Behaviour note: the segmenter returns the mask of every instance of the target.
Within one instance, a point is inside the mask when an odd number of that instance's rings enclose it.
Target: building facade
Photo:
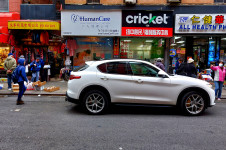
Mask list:
[[[73,60],[77,61],[76,53],[80,53],[81,49],[86,48],[90,50],[90,54],[88,58],[83,58],[89,60],[95,59],[95,57],[107,58],[127,58],[142,59],[153,62],[157,58],[163,58],[166,66],[169,66],[168,71],[172,72],[172,69],[175,68],[178,57],[186,60],[191,57],[195,60],[195,65],[201,70],[209,67],[210,63],[217,63],[220,59],[224,59],[225,40],[223,28],[224,28],[224,22],[220,24],[217,23],[217,26],[222,25],[222,29],[217,32],[210,29],[203,29],[200,33],[197,28],[195,32],[181,32],[188,29],[182,29],[178,30],[178,20],[177,16],[185,15],[181,17],[189,17],[189,22],[194,15],[200,18],[201,23],[210,25],[212,24],[203,21],[211,18],[203,17],[213,15],[211,21],[214,22],[217,16],[224,16],[226,12],[226,7],[224,4],[224,0],[160,0],[134,0],[130,1],[124,0],[65,0],[63,3],[63,13],[68,11],[72,12],[81,11],[85,12],[94,11],[100,11],[104,14],[113,11],[122,11],[121,24],[121,36],[115,36],[91,35],[87,36],[82,34],[77,34],[70,36],[62,34],[63,37],[73,39],[76,41],[77,47],[75,46]],[[161,35],[160,33],[152,33],[154,29],[149,34],[145,35],[137,30],[137,34],[133,32],[132,28],[142,27],[143,31],[148,28],[146,27],[153,28],[153,26],[139,25],[139,18],[141,18],[141,23],[144,12],[149,12],[154,14],[154,15],[150,17],[156,16],[155,11],[162,13],[164,15],[165,12],[172,12],[173,18],[173,31],[172,36]],[[133,24],[131,23],[127,24],[123,21],[123,17],[126,13],[131,14],[136,13],[138,18],[137,20],[138,24]],[[105,46],[101,45],[98,51],[96,43],[102,43],[105,41],[111,41],[108,47],[104,48]],[[155,28],[161,28],[162,24],[156,24]],[[82,28],[78,28],[73,29],[82,32]],[[134,21],[134,18],[129,18],[129,22]],[[90,41],[87,43],[79,41]],[[126,35],[127,31],[132,31]],[[84,46],[91,45],[85,48]],[[154,23],[156,22],[153,17]],[[199,27],[198,23],[195,24]]]

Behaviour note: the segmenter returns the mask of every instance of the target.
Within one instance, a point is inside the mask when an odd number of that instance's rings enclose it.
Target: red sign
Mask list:
[[[122,27],[122,36],[147,36],[151,37],[149,36],[158,37],[172,37],[173,35],[173,28],[164,28],[148,27]]]

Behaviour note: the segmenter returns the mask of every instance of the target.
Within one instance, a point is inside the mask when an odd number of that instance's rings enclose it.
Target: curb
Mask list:
[[[25,94],[27,93],[23,94],[25,95],[34,96],[42,95],[40,96],[66,96],[66,94],[45,94],[43,93],[44,94],[37,93],[39,94],[29,93]],[[1,97],[3,95],[18,95],[18,93],[5,93],[7,94],[0,93]]]

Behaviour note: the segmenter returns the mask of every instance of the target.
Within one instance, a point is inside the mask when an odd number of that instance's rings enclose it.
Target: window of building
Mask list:
[[[226,3],[226,0],[214,0],[215,3]]]
[[[0,0],[0,12],[8,12],[9,10],[9,0]]]
[[[146,76],[157,77],[158,75],[159,70],[149,65],[143,63],[131,62],[130,61],[131,70],[132,68],[133,75],[142,76]]]
[[[100,4],[100,0],[87,0],[87,4]]]
[[[147,38],[141,37],[143,38],[121,38],[120,41],[120,58],[138,59],[145,60],[149,61],[154,63],[155,59],[158,58],[164,58],[164,51],[165,43],[165,39],[161,38]]]
[[[71,43],[75,50],[71,49],[70,54],[73,55],[74,55],[74,60],[73,62],[74,66],[79,66],[83,64],[84,64],[85,61],[97,60],[104,59],[111,59],[113,55],[113,38],[103,37],[76,37],[78,38],[73,38],[73,43],[71,42],[72,40],[67,40],[70,41],[69,46]]]

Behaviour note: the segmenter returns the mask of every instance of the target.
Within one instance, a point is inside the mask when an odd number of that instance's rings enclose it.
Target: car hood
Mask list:
[[[179,75],[172,75],[174,76],[170,76],[172,84],[174,82],[184,81],[183,82],[183,84],[194,85],[198,85],[203,84],[201,85],[206,85],[209,83],[207,82],[206,81],[195,78],[185,76]]]

